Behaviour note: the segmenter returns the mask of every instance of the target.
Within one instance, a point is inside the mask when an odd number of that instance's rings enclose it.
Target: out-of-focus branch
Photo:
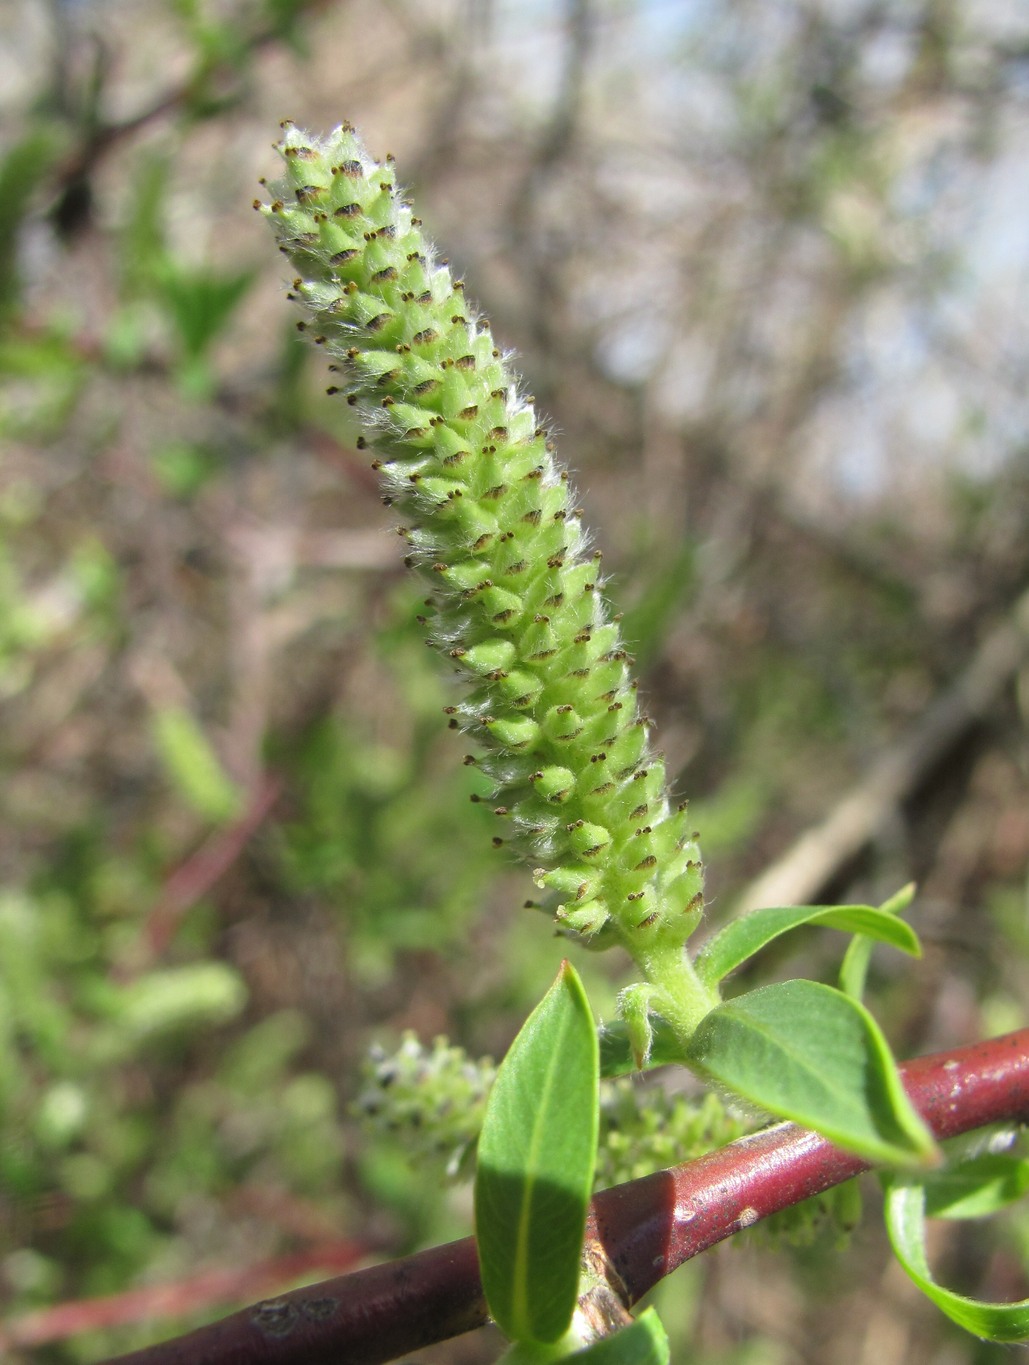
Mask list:
[[[352,1242],[337,1241],[248,1265],[204,1270],[179,1281],[148,1286],[105,1297],[64,1303],[26,1313],[5,1322],[0,1328],[0,1349],[11,1350],[30,1348],[90,1332],[150,1319],[193,1313],[269,1289],[286,1278],[344,1268],[366,1256],[367,1248]]]
[[[337,1365],[382,1365],[400,1355],[483,1325],[487,1320],[473,1238],[466,1239],[264,1301],[189,1335],[118,1358],[117,1365]],[[843,1182],[868,1168],[866,1163],[793,1124],[780,1124],[739,1140],[690,1163],[603,1191],[594,1198],[587,1235],[619,1275],[631,1304],[685,1261],[759,1220]],[[1029,1028],[993,1040],[911,1061],[902,1067],[906,1089],[937,1137],[946,1138],[999,1121],[1029,1122]]]
[[[196,95],[194,72],[183,82],[161,93],[150,103],[135,113],[117,121],[93,120],[76,145],[56,168],[53,178],[53,200],[57,204],[70,187],[85,180],[114,148],[154,124],[176,116],[186,110]],[[256,26],[251,33],[240,40],[240,45],[256,53],[284,39],[282,24]],[[331,0],[299,0],[295,10],[294,18],[309,17],[328,6]],[[206,73],[209,80],[235,78],[231,63],[226,61]]]
[[[900,803],[913,792],[932,769],[975,723],[987,714],[1008,682],[1029,654],[1029,590],[1020,597],[1007,617],[988,634],[956,682],[936,699],[906,735],[899,738],[821,824],[802,835],[791,848],[762,875],[745,887],[735,907],[738,914],[761,906],[811,903],[842,868],[861,851]]]
[[[165,951],[185,913],[228,871],[240,856],[248,842],[270,813],[283,788],[282,779],[266,773],[258,782],[242,815],[229,826],[212,834],[203,845],[171,872],[165,881],[158,899],[147,917],[144,929],[147,961],[159,959]]]

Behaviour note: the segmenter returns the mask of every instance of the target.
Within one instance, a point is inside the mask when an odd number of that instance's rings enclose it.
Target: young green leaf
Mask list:
[[[561,1365],[587,1365],[670,1365],[670,1350],[667,1335],[654,1308],[648,1308],[634,1322],[584,1350],[565,1357]]]
[[[209,360],[209,351],[227,325],[251,284],[254,272],[250,270],[223,273],[203,268],[190,269],[168,257],[156,273],[158,293],[178,342],[177,378],[182,392],[192,400],[211,399],[215,383],[215,375]]]
[[[635,1069],[641,1072],[647,1064],[653,1048],[654,1034],[652,1007],[655,989],[649,982],[638,982],[624,989],[619,996],[619,1012],[625,1031]]]
[[[919,1181],[890,1176],[885,1178],[886,1197],[884,1210],[887,1230],[894,1252],[905,1271],[923,1293],[947,1316],[974,1335],[996,1342],[1017,1342],[1029,1340],[1029,1300],[1005,1304],[989,1303],[958,1294],[937,1284],[928,1265],[925,1243],[925,1186]]]
[[[916,935],[909,925],[888,910],[865,905],[807,906],[771,907],[757,910],[732,921],[719,931],[699,952],[696,959],[696,972],[706,984],[713,986],[774,939],[793,929],[807,924],[832,928],[884,942],[913,956],[920,956],[920,945]]]
[[[577,1301],[583,1238],[596,1158],[598,1127],[598,1054],[596,1030],[581,981],[571,964],[564,962],[553,986],[525,1023],[501,1065],[490,1096],[479,1141],[475,1191],[475,1222],[483,1284],[490,1311],[503,1332],[514,1341],[554,1342],[566,1331]]]
[[[254,277],[253,270],[220,273],[206,268],[190,269],[169,259],[159,277],[160,290],[186,356],[191,359],[200,358],[224,329],[250,286]]]
[[[863,933],[855,934],[847,948],[841,964],[838,981],[839,987],[844,993],[859,1001],[863,999],[868,971],[875,940]],[[882,911],[898,917],[908,909],[914,897],[916,888],[914,883],[909,883],[879,907]]]
[[[641,1068],[637,1059],[636,1050],[629,1026],[623,1018],[604,1024],[599,1034],[600,1072],[603,1079],[611,1079],[664,1065],[684,1063],[683,1047],[675,1030],[659,1015],[651,1015],[648,1019],[650,1030],[650,1049]]]
[[[954,1219],[980,1218],[992,1215],[1024,1196],[1029,1190],[1029,1159],[1010,1152],[989,1151],[936,1172],[923,1179],[927,1216]]]
[[[905,1093],[891,1050],[875,1021],[861,1004],[829,986],[806,980],[795,980],[760,988],[717,1007],[705,1017],[687,1046],[688,1065],[766,1111],[813,1129],[836,1144],[874,1162],[905,1166],[927,1166],[938,1160],[938,1150],[931,1135]]]
[[[848,945],[841,963],[838,978],[839,989],[845,994],[858,1001],[862,1000],[865,992],[868,969],[870,964],[874,940],[863,934],[855,934]]]

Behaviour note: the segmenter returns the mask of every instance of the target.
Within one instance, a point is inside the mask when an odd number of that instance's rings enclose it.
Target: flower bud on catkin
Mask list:
[[[683,943],[701,916],[703,868],[683,810],[669,804],[663,760],[650,750],[626,651],[602,596],[599,554],[590,553],[566,474],[553,460],[551,440],[483,320],[422,234],[419,221],[397,191],[392,164],[373,161],[349,124],[318,140],[286,122],[279,150],[287,171],[269,190],[271,202],[260,204],[295,272],[291,295],[308,310],[309,322],[300,324],[333,358],[335,386],[360,416],[388,500],[405,519],[410,563],[430,581],[429,640],[465,679],[464,697],[447,712],[482,750],[476,764],[495,782],[498,838],[531,860],[537,885],[554,893],[558,925],[598,945],[621,940],[633,953],[656,941]]]

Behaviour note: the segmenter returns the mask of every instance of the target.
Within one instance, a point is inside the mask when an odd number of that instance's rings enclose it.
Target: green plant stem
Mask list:
[[[674,944],[658,944],[633,953],[634,959],[655,992],[651,999],[652,1008],[665,1019],[684,1048],[704,1016],[721,1002],[717,989],[704,983],[696,973],[693,963],[685,949]]]

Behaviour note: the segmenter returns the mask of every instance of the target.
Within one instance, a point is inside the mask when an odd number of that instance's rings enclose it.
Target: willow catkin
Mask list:
[[[268,187],[270,202],[259,202],[296,274],[290,294],[309,314],[299,326],[331,355],[336,391],[357,411],[388,502],[404,517],[409,564],[432,584],[424,618],[430,643],[463,675],[464,694],[447,709],[451,723],[476,743],[472,761],[493,781],[498,845],[511,845],[529,859],[538,886],[551,891],[559,925],[598,945],[620,940],[635,956],[659,944],[683,944],[702,912],[702,867],[683,809],[669,803],[663,759],[651,751],[627,652],[601,592],[600,553],[590,551],[566,473],[553,458],[552,441],[489,329],[423,235],[419,220],[398,192],[392,162],[375,162],[348,123],[320,140],[285,122],[279,150],[286,174]]]

